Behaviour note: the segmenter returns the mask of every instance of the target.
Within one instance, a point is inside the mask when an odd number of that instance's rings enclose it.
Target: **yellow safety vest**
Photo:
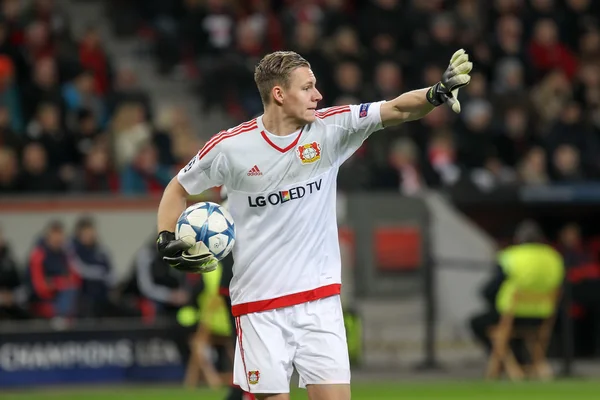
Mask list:
[[[501,315],[510,307],[514,294],[517,289],[533,293],[546,293],[558,288],[562,283],[564,276],[564,266],[562,256],[550,246],[538,242],[512,246],[500,252],[498,258],[499,263],[507,278],[502,284],[496,298],[496,308]],[[515,316],[527,318],[544,318],[550,316],[554,311],[555,305],[548,301],[534,303],[520,302],[515,309]]]
[[[223,298],[219,293],[220,282],[222,273],[222,266],[219,264],[218,268],[213,271],[202,274],[204,288],[197,298],[197,308],[190,306],[186,306],[179,310],[177,317],[180,324],[186,326],[191,326],[200,322],[214,334],[224,336],[231,336],[233,332],[226,303]]]

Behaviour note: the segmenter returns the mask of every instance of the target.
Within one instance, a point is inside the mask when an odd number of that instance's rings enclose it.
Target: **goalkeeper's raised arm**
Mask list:
[[[454,53],[446,70],[437,84],[429,88],[420,89],[404,93],[396,98],[382,104],[380,109],[382,125],[385,127],[396,125],[401,123],[419,119],[425,116],[436,107],[442,104],[447,103],[455,113],[460,113],[461,108],[458,98],[458,92],[460,88],[469,84],[471,78],[469,74],[473,66],[467,53],[462,49]]]

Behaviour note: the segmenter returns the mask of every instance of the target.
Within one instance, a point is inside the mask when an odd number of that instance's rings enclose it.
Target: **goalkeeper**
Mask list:
[[[236,189],[229,194],[239,239],[236,245],[234,278],[230,286],[234,314],[243,338],[236,347],[234,382],[261,399],[288,400],[292,365],[299,372],[301,387],[306,387],[310,399],[350,399],[350,368],[345,329],[341,318],[329,318],[341,315],[341,267],[335,217],[336,192],[335,184],[340,165],[356,152],[370,135],[387,127],[423,118],[436,107],[446,103],[456,113],[460,112],[458,90],[469,83],[472,65],[464,50],[459,50],[452,57],[438,84],[402,94],[392,100],[317,109],[322,97],[310,64],[299,54],[289,51],[279,51],[266,55],[258,64],[255,71],[255,81],[264,104],[264,115],[215,136],[168,185],[158,208],[158,249],[172,267],[188,271],[202,272],[214,269],[216,261],[211,254],[190,255],[185,252],[190,246],[175,239],[173,232],[178,216],[184,211],[187,197],[217,186]],[[307,187],[305,197],[292,190],[301,185]],[[268,175],[259,180],[253,173],[261,171]],[[282,206],[284,191],[291,201]],[[277,184],[268,177],[280,179]],[[308,246],[307,252],[298,250]]]

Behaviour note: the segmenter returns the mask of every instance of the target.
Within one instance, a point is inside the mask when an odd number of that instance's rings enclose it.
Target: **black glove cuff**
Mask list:
[[[160,252],[169,242],[176,240],[174,232],[172,232],[164,230],[159,233],[157,239],[157,248]]]
[[[430,103],[436,107],[440,105],[445,103],[445,97],[443,96],[444,92],[441,82],[438,82],[427,91],[426,97],[429,103]]]

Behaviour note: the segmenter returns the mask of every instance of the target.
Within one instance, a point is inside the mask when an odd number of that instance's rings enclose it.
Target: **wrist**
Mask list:
[[[445,103],[445,99],[443,95],[442,85],[441,81],[431,87],[427,90],[426,94],[426,98],[429,103],[436,107],[444,103]]]

